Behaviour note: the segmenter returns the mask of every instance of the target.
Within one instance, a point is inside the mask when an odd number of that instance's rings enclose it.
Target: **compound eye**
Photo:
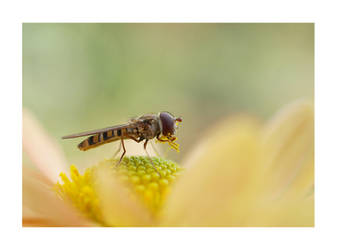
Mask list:
[[[175,131],[175,124],[176,120],[170,113],[166,112],[161,112],[159,116],[162,124],[162,134],[165,135],[163,136],[174,135]]]

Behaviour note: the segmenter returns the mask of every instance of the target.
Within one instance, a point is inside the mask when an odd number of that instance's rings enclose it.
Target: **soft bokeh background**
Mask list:
[[[60,137],[67,134],[106,127],[124,122],[130,118],[151,112],[169,111],[175,115],[183,117],[183,122],[178,134],[181,151],[180,155],[169,150],[168,157],[180,161],[212,124],[230,114],[246,112],[265,120],[286,103],[302,97],[313,98],[314,84],[314,24],[23,24],[23,106],[34,113],[49,133],[58,140],[70,163],[74,163],[82,167],[87,167],[103,157],[110,157],[115,150],[116,145],[109,144],[86,152],[79,151],[76,146],[82,139],[61,140]],[[157,145],[165,152],[168,145]],[[133,145],[141,149],[141,145]]]

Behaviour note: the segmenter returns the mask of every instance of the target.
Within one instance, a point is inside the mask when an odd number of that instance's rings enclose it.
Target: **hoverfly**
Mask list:
[[[168,112],[161,112],[158,114],[148,114],[129,120],[129,122],[125,124],[104,128],[70,135],[62,137],[62,139],[67,139],[81,137],[90,135],[91,136],[84,140],[77,146],[80,150],[84,151],[115,141],[120,141],[123,148],[123,152],[117,165],[119,165],[123,158],[126,152],[124,140],[131,139],[139,143],[145,139],[144,148],[148,156],[146,149],[148,141],[155,138],[161,142],[166,142],[174,149],[178,152],[178,144],[174,142],[176,139],[175,134],[178,122],[182,122],[182,118],[177,118]]]

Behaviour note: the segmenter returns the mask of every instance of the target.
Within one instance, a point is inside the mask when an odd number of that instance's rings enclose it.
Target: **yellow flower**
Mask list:
[[[109,207],[110,199],[105,200],[98,196],[98,189],[104,188],[101,193],[106,194],[108,192],[105,185],[101,185],[105,178],[107,182],[115,179],[121,183],[125,188],[125,192],[127,197],[135,200],[145,205],[145,208],[150,211],[153,219],[157,218],[163,206],[167,196],[170,191],[170,187],[181,173],[181,168],[175,162],[164,160],[160,158],[152,157],[150,162],[149,158],[141,156],[124,157],[120,165],[117,168],[118,159],[107,159],[90,168],[86,169],[85,173],[82,176],[74,165],[71,166],[70,180],[65,173],[61,173],[62,184],[58,182],[55,189],[62,199],[70,199],[74,205],[88,217],[103,225],[107,225],[108,216],[103,217],[102,212],[102,205],[100,201],[107,201]],[[115,206],[114,205],[109,210],[109,214]],[[115,220],[112,225],[115,225]]]
[[[147,171],[155,172],[152,165],[147,162],[138,165],[145,171],[138,174],[136,159],[146,160],[146,158],[127,158],[117,171],[114,167],[114,160],[105,160],[80,175],[75,167],[71,167],[71,179],[62,174],[63,181],[58,184],[55,193],[55,176],[50,173],[43,178],[31,173],[23,172],[23,207],[23,225],[79,225],[132,226],[314,226],[314,117],[312,104],[300,101],[286,107],[265,124],[260,124],[257,120],[247,116],[236,116],[227,119],[213,127],[207,129],[208,133],[190,154],[182,164],[184,171],[175,163],[153,158],[157,167],[165,165],[169,171],[156,179],[152,178]],[[54,164],[65,166],[59,159],[54,161],[48,154],[57,155],[48,144],[49,153],[44,155],[42,160],[32,160],[44,172],[52,165],[54,171],[60,168]],[[40,138],[35,138],[33,145],[24,144],[25,151],[30,151],[29,156],[39,158],[42,144]],[[24,128],[32,119],[28,116],[24,117]],[[167,180],[165,188],[160,188],[160,180]],[[180,173],[180,177],[169,180],[169,176],[178,177],[172,173]],[[44,196],[40,198],[40,192],[45,192]],[[24,141],[27,134],[24,129]],[[39,187],[31,188],[39,183]],[[177,171],[171,171],[170,166]],[[65,172],[63,168],[58,173]],[[25,209],[28,203],[29,209]]]

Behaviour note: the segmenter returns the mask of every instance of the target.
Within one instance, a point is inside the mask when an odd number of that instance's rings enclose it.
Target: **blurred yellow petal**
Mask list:
[[[52,140],[40,125],[34,116],[28,110],[24,109],[23,112],[23,149],[28,155],[35,166],[45,175],[51,180],[55,182],[58,178],[59,173],[65,171],[67,163],[61,150],[57,143]]]
[[[173,188],[172,192],[163,215],[163,225],[170,226],[237,226],[244,225],[248,214],[249,208],[254,202],[254,198],[260,187],[261,165],[260,128],[256,121],[244,116],[230,119],[209,130],[212,131],[197,148],[186,163],[186,171]]]
[[[151,216],[150,212],[143,204],[135,195],[131,194],[130,190],[115,178],[117,177],[112,175],[111,171],[106,168],[101,168],[97,170],[97,182],[96,186],[98,194],[100,200],[100,204],[102,212],[103,219],[106,225],[111,226],[117,226],[121,227],[128,226],[150,226],[154,224],[153,218]]]
[[[266,126],[264,132],[265,159],[266,163],[266,180],[269,186],[269,192],[273,193],[273,198],[276,199],[281,195],[292,195],[304,197],[312,188],[314,184],[314,113],[312,104],[304,101],[300,101],[286,107],[273,118]]]
[[[52,187],[51,182],[39,173],[31,169],[24,167],[23,170],[22,204],[23,208],[22,213],[23,218],[22,219],[23,226],[92,226],[93,224],[80,215],[68,204],[57,197]]]
[[[276,200],[266,200],[260,204],[260,206],[252,215],[249,220],[248,225],[254,226],[269,227],[314,227],[314,195],[305,197],[284,197],[280,199]]]

